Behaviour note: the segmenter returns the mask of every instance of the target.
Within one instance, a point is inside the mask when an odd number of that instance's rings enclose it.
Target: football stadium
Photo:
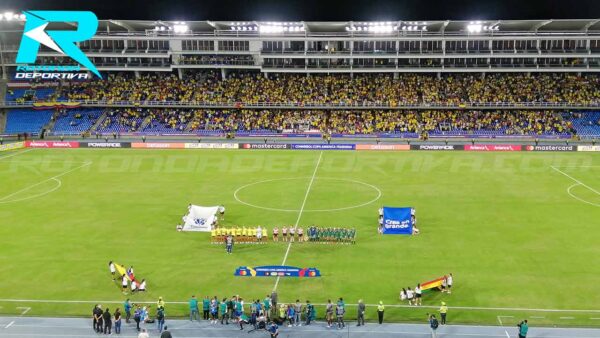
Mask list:
[[[90,337],[109,333],[132,337],[245,337],[250,335],[278,337],[600,337],[600,118],[600,19],[357,21],[170,20],[157,14],[157,20],[108,19],[84,8],[75,11],[57,7],[52,10],[7,8],[0,20],[0,337]]]

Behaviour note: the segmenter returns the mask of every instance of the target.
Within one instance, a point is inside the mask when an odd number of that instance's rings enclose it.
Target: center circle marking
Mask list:
[[[380,199],[382,195],[381,190],[375,186],[361,181],[349,179],[341,178],[316,177],[314,180],[324,180],[348,182],[361,185],[368,187],[377,192],[377,196],[374,198],[364,203],[345,207],[326,209],[303,209],[302,212],[323,212],[340,211],[362,207],[373,203]],[[247,184],[240,187],[233,194],[236,201],[245,205],[256,208],[270,211],[293,212],[300,212],[300,209],[290,209],[266,207],[250,203],[243,200],[237,195],[246,188],[264,183],[279,181],[304,180],[312,178],[310,177],[295,177],[293,178],[283,178],[263,180]]]

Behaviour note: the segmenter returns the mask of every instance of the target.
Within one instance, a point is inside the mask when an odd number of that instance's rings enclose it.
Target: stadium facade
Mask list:
[[[600,68],[600,20],[464,21],[313,22],[279,22],[163,21],[101,20],[95,37],[91,40],[80,43],[80,47],[100,71],[151,72],[178,72],[181,77],[187,70],[208,69],[220,69],[225,76],[228,70],[254,70],[266,73],[278,72],[293,73],[408,73],[494,72],[598,72]],[[0,61],[3,79],[9,78],[17,65],[15,60],[23,29],[23,21],[15,15],[14,19],[0,21]],[[43,46],[39,56],[52,59],[66,65],[73,64],[72,60]],[[59,29],[61,24],[53,23]]]

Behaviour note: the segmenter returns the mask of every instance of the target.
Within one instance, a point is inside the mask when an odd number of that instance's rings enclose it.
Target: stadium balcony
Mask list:
[[[39,134],[44,126],[50,122],[53,115],[53,110],[42,110],[20,109],[13,109],[8,111],[7,116],[6,125],[4,133],[9,134],[17,134],[22,133],[35,134]]]

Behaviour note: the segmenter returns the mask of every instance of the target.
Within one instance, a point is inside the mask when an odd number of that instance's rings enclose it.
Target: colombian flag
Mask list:
[[[445,277],[445,276],[427,282],[421,283],[421,287],[422,291],[430,290],[432,289],[441,287],[443,281]]]

